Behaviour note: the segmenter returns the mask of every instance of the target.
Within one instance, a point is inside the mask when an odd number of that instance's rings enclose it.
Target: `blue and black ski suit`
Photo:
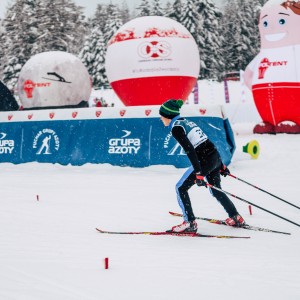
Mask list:
[[[172,135],[182,147],[187,155],[192,165],[183,175],[176,185],[176,190],[178,202],[182,210],[185,221],[193,221],[195,219],[188,191],[195,183],[195,174],[199,172],[203,177],[204,175],[208,183],[217,187],[221,188],[220,170],[223,164],[219,153],[212,142],[208,138],[198,125],[191,121],[182,117],[180,115],[173,118],[169,126],[171,130]],[[217,190],[211,189],[212,195],[218,200],[230,217],[239,214],[231,200],[223,193]]]

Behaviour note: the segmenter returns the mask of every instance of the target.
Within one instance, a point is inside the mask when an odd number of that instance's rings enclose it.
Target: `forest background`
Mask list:
[[[138,5],[131,10],[126,0],[119,4],[113,4],[111,0],[108,4],[97,4],[94,13],[90,16],[84,15],[84,8],[72,0],[11,0],[3,17],[0,21],[0,79],[12,90],[16,89],[16,85],[19,74],[23,66],[33,55],[47,51],[66,51],[80,58],[85,65],[93,81],[94,89],[109,88],[105,67],[105,57],[108,41],[121,26],[132,19],[137,17],[154,15],[168,17],[177,21],[187,28],[193,36],[198,46],[200,55],[201,65],[199,80],[206,79],[221,81],[227,73],[244,69],[259,51],[260,43],[258,28],[258,21],[260,9],[267,0],[224,0],[220,6],[220,1],[206,0],[140,0]]]

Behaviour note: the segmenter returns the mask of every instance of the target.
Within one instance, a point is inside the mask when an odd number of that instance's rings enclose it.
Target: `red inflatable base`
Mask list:
[[[183,76],[165,76],[163,77],[154,77],[140,78],[128,79],[111,82],[111,85],[115,92],[124,104],[126,106],[160,105],[164,102],[169,99],[179,99],[186,100],[193,89],[196,83],[197,79],[193,77]]]
[[[300,126],[293,122],[281,122],[281,123],[277,125],[275,129],[276,131],[276,133],[283,133],[296,134],[300,134]]]
[[[271,83],[257,84],[252,86],[252,90],[255,104],[260,115],[262,119],[265,123],[270,123],[276,125],[281,122],[289,120],[294,122],[300,124],[300,82],[282,82],[280,83]]]
[[[300,126],[294,122],[286,121],[287,122],[282,122],[275,126],[267,122],[264,122],[256,125],[253,130],[253,133],[260,134],[275,134],[279,133],[294,134],[300,134]]]
[[[263,122],[256,125],[253,130],[253,133],[258,134],[276,134],[275,127],[275,126],[267,122]]]

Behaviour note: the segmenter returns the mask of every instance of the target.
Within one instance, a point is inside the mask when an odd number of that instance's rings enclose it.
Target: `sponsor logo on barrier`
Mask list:
[[[120,110],[120,114],[123,118],[124,114],[125,116],[126,110]]]
[[[111,154],[137,154],[141,146],[141,140],[138,138],[132,138],[130,137],[131,133],[131,131],[125,130],[121,130],[125,133],[124,134],[121,138],[113,138],[109,140],[109,146],[108,153]]]
[[[145,115],[148,116],[150,115],[151,111],[152,110],[145,110]]]
[[[37,133],[33,141],[33,149],[37,150],[36,154],[39,155],[50,155],[59,150],[60,146],[60,140],[58,136],[55,131],[51,129],[45,128]]]
[[[97,118],[100,117],[100,116],[102,112],[103,111],[97,110],[95,113],[95,114]]]
[[[0,132],[0,155],[3,154],[12,154],[12,152],[14,149],[14,144],[15,146],[14,140],[12,140],[6,139],[7,134],[2,132]]]
[[[169,133],[166,137],[164,141],[164,146],[163,146],[166,151],[167,149],[167,155],[173,156],[176,155],[186,155],[183,149],[177,141],[173,138],[171,133]]]
[[[27,116],[29,120],[31,120],[33,116],[33,114],[30,114]]]
[[[77,117],[78,113],[79,112],[75,111],[73,112],[72,113],[72,117],[75,118]]]
[[[13,115],[8,115],[8,120],[10,121],[13,117]]]
[[[54,112],[50,112],[49,115],[50,119],[53,119],[55,115],[55,113]]]
[[[206,109],[201,108],[200,110],[199,108],[199,111],[201,115],[205,115],[206,113]]]

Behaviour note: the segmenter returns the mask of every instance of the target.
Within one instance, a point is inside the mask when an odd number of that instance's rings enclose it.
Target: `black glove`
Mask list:
[[[196,179],[195,181],[198,186],[203,186],[207,187],[206,184],[205,180],[204,182],[204,178],[200,173],[196,173]]]
[[[228,175],[230,175],[230,172],[228,168],[224,165],[223,165],[220,171],[220,174],[225,177]]]

